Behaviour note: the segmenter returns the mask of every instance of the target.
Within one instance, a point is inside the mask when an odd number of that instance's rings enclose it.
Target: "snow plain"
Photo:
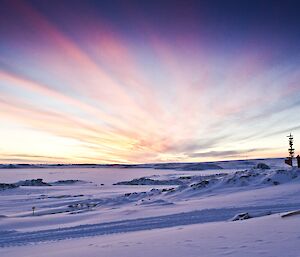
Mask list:
[[[172,170],[159,170],[151,168],[81,168],[61,167],[18,169],[0,169],[0,183],[14,183],[20,181],[42,178],[44,182],[52,184],[40,186],[34,184],[0,191],[1,202],[0,209],[0,256],[149,256],[165,256],[169,254],[173,256],[300,256],[300,214],[282,218],[282,213],[300,209],[300,170],[285,166],[282,159],[267,159],[263,160],[216,162],[224,169],[192,171]],[[237,213],[247,213],[253,218],[246,220],[230,221]],[[266,170],[253,168],[261,161],[272,167]],[[31,210],[35,207],[34,216]]]

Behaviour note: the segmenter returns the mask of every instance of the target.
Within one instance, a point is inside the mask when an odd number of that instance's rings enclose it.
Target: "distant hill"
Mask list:
[[[264,163],[270,166],[280,166],[285,167],[284,158],[269,158],[265,159],[258,159],[236,160],[225,161],[205,162],[190,162],[186,163],[184,162],[180,163],[176,162],[162,163],[135,164],[0,164],[0,169],[13,169],[36,168],[113,168],[126,169],[141,168],[162,169],[167,169],[187,171],[225,169],[232,169],[234,168],[239,169],[243,169],[255,167],[259,163]]]

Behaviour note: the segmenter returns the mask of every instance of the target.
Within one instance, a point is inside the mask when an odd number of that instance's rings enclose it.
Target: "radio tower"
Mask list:
[[[289,139],[289,146],[290,146],[288,150],[291,162],[292,165],[293,156],[294,158],[294,153],[295,149],[293,147],[293,137],[291,133],[289,134],[291,135],[287,136]]]

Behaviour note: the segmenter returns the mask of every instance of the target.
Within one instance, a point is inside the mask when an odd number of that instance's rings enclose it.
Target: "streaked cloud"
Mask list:
[[[285,155],[286,133],[294,132],[296,138],[300,137],[299,124],[300,75],[298,46],[300,41],[295,32],[296,28],[282,22],[277,27],[278,31],[271,33],[273,13],[263,15],[258,11],[257,17],[265,21],[265,29],[249,14],[240,18],[240,26],[228,18],[234,9],[224,6],[218,17],[209,15],[212,7],[207,3],[200,7],[198,1],[189,1],[191,8],[184,6],[180,8],[168,1],[162,5],[164,12],[159,12],[149,3],[131,3],[116,6],[104,1],[75,2],[71,11],[68,7],[68,1],[61,1],[58,8],[56,3],[32,1],[3,1],[6,12],[0,11],[0,118],[1,162],[54,162],[133,163],[171,161],[204,161],[245,157],[281,157]],[[285,9],[287,18],[294,14]],[[182,17],[173,13],[183,13]],[[224,24],[219,24],[219,20],[223,20]],[[296,149],[300,146],[296,141]]]

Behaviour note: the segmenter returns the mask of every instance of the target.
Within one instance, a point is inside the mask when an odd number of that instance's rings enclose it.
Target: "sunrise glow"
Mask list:
[[[285,157],[287,145],[285,136],[293,131],[296,149],[300,149],[300,81],[299,56],[300,34],[296,33],[297,24],[288,24],[285,20],[286,10],[274,6],[266,13],[267,7],[262,6],[261,12],[247,13],[247,8],[252,8],[251,3],[246,4],[244,12],[235,17],[236,10],[234,5],[219,6],[217,10],[212,10],[208,3],[184,1],[177,5],[168,0],[159,8],[155,8],[155,1],[11,1],[1,1],[0,30],[0,163],[141,163],[175,161],[204,161],[264,157]],[[278,14],[282,19],[274,23]]]

